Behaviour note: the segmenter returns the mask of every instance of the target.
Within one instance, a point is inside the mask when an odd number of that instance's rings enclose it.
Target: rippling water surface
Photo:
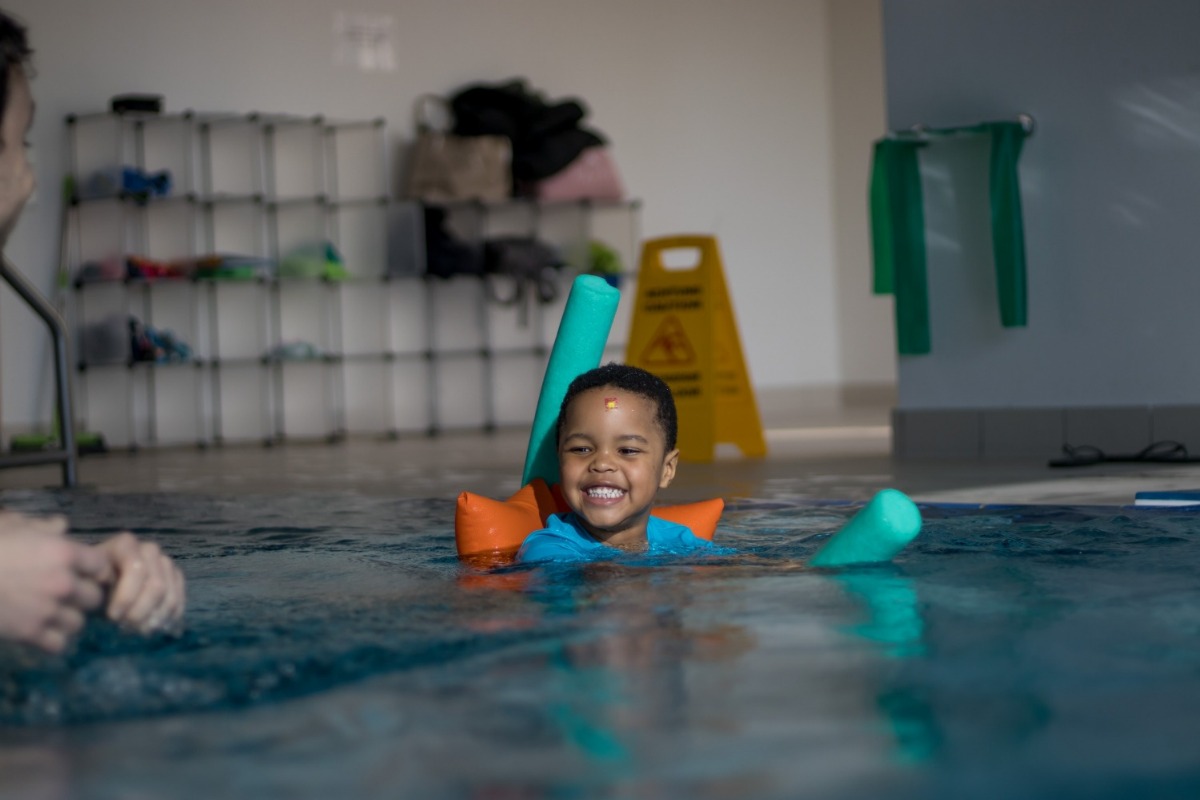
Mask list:
[[[348,494],[247,498],[63,494],[7,493],[4,504],[19,510],[68,513],[81,537],[100,538],[125,526],[160,541],[178,560],[190,583],[188,626],[180,638],[138,639],[95,621],[69,655],[51,659],[13,648],[0,649],[0,795],[19,797],[780,797],[1200,797],[1200,513],[1104,508],[926,508],[923,534],[894,563],[835,572],[807,570],[802,563],[857,507],[742,501],[726,512],[718,538],[738,555],[688,560],[632,557],[614,564],[474,572],[456,562],[449,500],[384,500]]]

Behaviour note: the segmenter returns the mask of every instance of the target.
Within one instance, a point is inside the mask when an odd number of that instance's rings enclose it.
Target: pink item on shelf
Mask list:
[[[568,201],[575,200],[620,201],[624,196],[624,189],[610,149],[604,145],[586,149],[565,168],[547,178],[532,184],[529,194],[540,201]]]

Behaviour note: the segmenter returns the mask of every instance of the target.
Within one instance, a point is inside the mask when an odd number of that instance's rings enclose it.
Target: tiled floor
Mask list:
[[[898,488],[920,501],[982,503],[1129,504],[1140,489],[1200,489],[1200,464],[1162,465],[1114,464],[1052,469],[1043,460],[1015,462],[897,462],[890,457],[886,407],[814,412],[767,420],[768,457],[744,460],[735,450],[721,449],[713,463],[684,463],[665,500],[683,501],[712,496],[782,499],[863,500],[884,486]],[[313,491],[352,491],[364,494],[451,498],[464,489],[501,497],[517,489],[529,432],[509,429],[494,434],[456,433],[433,438],[415,436],[394,441],[364,438],[332,444],[291,444],[269,448],[245,445],[206,449],[172,448],[84,457],[79,464],[83,491],[120,492],[172,492],[262,494]],[[58,486],[58,467],[0,470],[0,491]]]

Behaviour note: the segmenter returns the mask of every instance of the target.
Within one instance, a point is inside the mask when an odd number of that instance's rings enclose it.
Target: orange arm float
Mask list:
[[[556,485],[550,488],[541,478],[536,478],[505,501],[501,501],[464,491],[458,497],[455,521],[456,546],[460,559],[481,567],[492,567],[511,563],[528,534],[545,527],[548,516],[569,511]],[[694,503],[657,507],[651,515],[688,527],[697,537],[711,541],[724,507],[723,499],[716,498]]]

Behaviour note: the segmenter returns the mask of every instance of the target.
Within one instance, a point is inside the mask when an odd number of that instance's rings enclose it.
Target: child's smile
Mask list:
[[[665,437],[655,418],[655,404],[650,399],[609,386],[581,392],[566,409],[559,447],[562,491],[567,502],[588,532],[597,539],[613,546],[636,546],[646,541],[646,523],[658,490],[669,485],[674,476],[678,451],[665,452]]]

